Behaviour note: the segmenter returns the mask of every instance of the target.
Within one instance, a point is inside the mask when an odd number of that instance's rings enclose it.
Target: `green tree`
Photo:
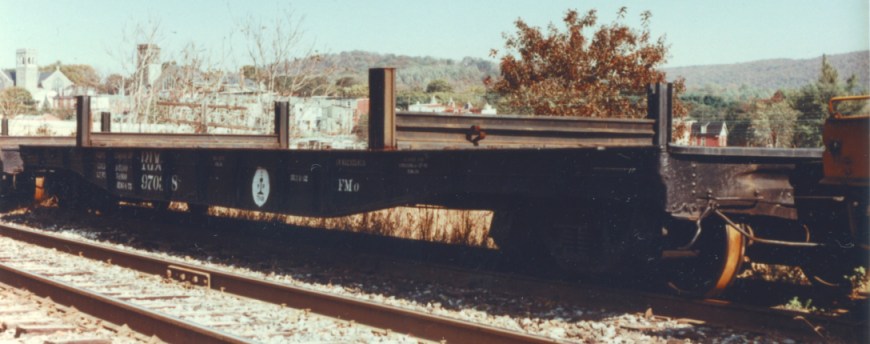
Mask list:
[[[396,100],[398,108],[403,109],[408,109],[409,106],[415,104],[419,102],[423,104],[430,102],[431,95],[425,93],[419,89],[413,90],[401,90],[397,91]]]
[[[121,88],[127,86],[126,83],[128,82],[124,77],[119,74],[111,74],[106,77],[100,87],[100,92],[108,94],[118,94]]]
[[[828,63],[827,57],[823,56],[819,78],[816,83],[804,86],[791,97],[791,106],[799,112],[795,133],[795,142],[798,147],[820,147],[822,143],[821,129],[827,114],[827,105],[830,99],[834,97],[860,93],[864,92],[858,86],[857,76],[852,75],[845,84],[840,82],[838,72],[833,66]]]
[[[679,97],[688,111],[688,117],[700,122],[719,121],[728,119],[728,117],[733,115],[739,104],[737,102],[727,100],[717,95],[705,94],[690,94]]]
[[[342,97],[349,98],[361,98],[368,97],[369,93],[369,89],[368,85],[361,84],[357,84],[350,87],[339,88],[336,93]]]
[[[259,72],[256,66],[250,65],[246,65],[241,67],[243,77],[247,79],[258,80],[260,79]]]
[[[328,94],[331,89],[329,79],[325,76],[314,76],[316,77],[306,78],[296,90],[294,93],[299,96],[308,97],[320,94]],[[293,78],[281,76],[276,79],[276,85],[275,90],[279,92],[291,92],[294,90],[286,85],[292,84]]]
[[[751,138],[751,145],[762,147],[791,148],[795,146],[795,137],[796,121],[800,113],[794,109],[785,101],[777,102],[756,102],[750,118]]]
[[[502,96],[502,106],[511,112],[545,115],[607,117],[641,117],[646,115],[645,91],[647,84],[665,81],[665,74],[657,69],[666,59],[668,49],[663,37],[652,41],[649,25],[651,13],[647,11],[641,14],[642,27],[637,31],[622,22],[627,12],[625,6],[618,11],[618,19],[609,25],[603,25],[589,35],[587,31],[594,29],[597,25],[597,12],[591,9],[583,16],[575,10],[568,10],[563,18],[564,30],[550,24],[546,31],[530,26],[520,18],[515,23],[517,31],[514,35],[506,35],[505,51],[500,60],[501,77],[496,80],[488,79],[485,83]],[[676,102],[674,111],[680,115],[684,112],[680,102]],[[676,84],[678,94],[685,87],[679,80]],[[496,56],[498,52],[493,50],[492,56]]]
[[[447,92],[452,92],[453,89],[449,82],[443,79],[437,79],[428,83],[426,89],[426,93]]]
[[[23,88],[19,87],[10,87],[0,91],[0,113],[6,118],[13,118],[20,114],[33,110],[34,101],[30,92]]]
[[[71,82],[77,86],[81,86],[93,88],[97,88],[101,86],[101,77],[91,65],[79,64],[63,65],[59,60],[56,64],[48,66],[41,67],[39,71],[46,72],[52,71],[59,67],[59,69]]]

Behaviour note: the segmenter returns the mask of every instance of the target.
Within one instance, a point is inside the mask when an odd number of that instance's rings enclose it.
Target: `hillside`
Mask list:
[[[453,88],[460,91],[473,87],[483,87],[483,79],[488,76],[497,76],[499,67],[493,62],[483,59],[467,57],[461,60],[443,59],[428,57],[418,57],[390,54],[382,54],[360,51],[352,51],[322,56],[321,68],[334,70],[337,77],[352,76],[358,80],[367,80],[369,67],[394,67],[398,69],[397,78],[397,88],[402,89],[424,89],[431,80],[442,79],[449,81]]]
[[[687,87],[690,92],[704,89],[718,91],[731,91],[748,90],[765,91],[771,93],[778,89],[796,89],[813,82],[817,79],[820,72],[822,56],[810,59],[774,59],[732,64],[701,66],[676,67],[663,69],[671,80],[681,76],[685,78]],[[840,78],[844,80],[853,74],[858,77],[859,81],[866,89],[870,89],[870,50],[850,53],[830,55],[827,56],[829,63],[838,70]]]
[[[818,78],[821,65],[821,56],[810,59],[776,59],[730,64],[665,68],[669,81],[681,76],[685,78],[689,92],[702,91],[729,97],[769,96],[778,89],[796,89],[813,82]],[[352,76],[360,81],[366,80],[369,67],[398,67],[397,84],[399,89],[424,89],[431,80],[441,79],[449,81],[456,91],[461,91],[483,87],[482,80],[488,76],[498,76],[498,64],[490,60],[467,57],[461,60],[444,59],[390,54],[382,54],[359,51],[323,55],[320,68],[334,70],[334,79],[344,76]],[[837,69],[843,81],[851,75],[857,75],[861,85],[870,91],[870,50],[850,53],[827,55],[829,62]]]

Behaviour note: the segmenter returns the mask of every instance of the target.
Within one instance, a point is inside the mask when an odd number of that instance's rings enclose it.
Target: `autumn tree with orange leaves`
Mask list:
[[[628,10],[624,7],[619,10],[617,19],[609,25],[602,25],[589,37],[586,32],[596,28],[597,12],[592,9],[582,16],[575,10],[568,10],[563,19],[565,26],[563,31],[551,23],[544,33],[540,28],[530,26],[520,18],[515,23],[518,32],[512,35],[505,34],[505,51],[500,60],[501,77],[485,81],[489,90],[501,96],[499,106],[512,113],[544,115],[597,117],[624,117],[637,118],[646,116],[646,85],[666,81],[665,73],[655,69],[666,61],[668,48],[663,37],[652,42],[649,29],[650,11],[641,13],[642,26],[640,30],[630,28],[622,22]],[[684,88],[682,80],[675,82],[677,93]],[[682,106],[675,103],[675,112],[682,113]],[[496,58],[499,51],[493,50],[491,55]]]

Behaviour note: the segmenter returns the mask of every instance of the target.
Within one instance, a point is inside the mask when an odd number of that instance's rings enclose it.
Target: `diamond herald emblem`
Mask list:
[[[261,167],[258,167],[254,174],[252,182],[252,195],[254,203],[259,207],[261,207],[265,204],[268,199],[270,191],[270,187],[269,174],[267,170]]]

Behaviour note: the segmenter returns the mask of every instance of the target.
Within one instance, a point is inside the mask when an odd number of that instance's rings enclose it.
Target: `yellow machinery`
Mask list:
[[[867,187],[870,180],[870,152],[870,141],[868,141],[868,132],[870,132],[870,111],[866,106],[852,114],[843,114],[838,110],[837,105],[844,102],[863,101],[870,99],[870,95],[859,96],[837,97],[831,99],[829,103],[830,116],[824,124],[823,135],[825,150],[823,157],[824,175],[823,183]]]

